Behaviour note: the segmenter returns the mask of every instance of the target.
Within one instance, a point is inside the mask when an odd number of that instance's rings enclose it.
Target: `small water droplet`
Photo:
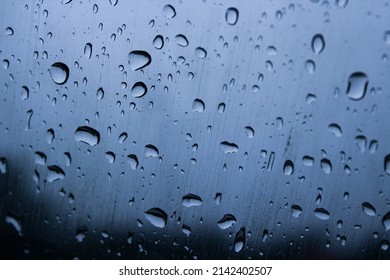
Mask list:
[[[98,100],[99,100],[103,99],[104,95],[104,90],[101,88],[99,88],[96,93],[96,96]]]
[[[142,82],[136,82],[133,86],[131,90],[132,96],[135,98],[140,98],[144,96],[147,92],[147,88],[145,84]]]
[[[390,175],[390,154],[389,154],[385,156],[384,161],[384,169],[386,173]]]
[[[81,126],[77,128],[74,134],[75,139],[78,143],[79,142],[85,143],[92,146],[96,146],[99,143],[100,139],[100,133],[96,130],[88,126]]]
[[[163,48],[164,44],[164,40],[162,36],[161,35],[157,35],[154,39],[153,42],[153,46],[157,49],[159,50]]]
[[[205,110],[205,106],[204,102],[200,99],[196,99],[193,101],[192,110],[195,112],[199,112],[199,113],[204,111]]]
[[[135,154],[131,154],[127,156],[127,162],[129,163],[130,167],[132,170],[136,170],[138,166],[139,163],[138,160],[137,156]]]
[[[342,135],[342,131],[341,127],[337,124],[335,123],[333,123],[328,126],[329,131],[335,136],[337,137],[341,137]]]
[[[214,200],[216,204],[216,205],[220,205],[220,204],[222,197],[222,193],[218,193],[220,192],[216,193]]]
[[[253,138],[255,133],[254,129],[252,127],[248,126],[245,127],[245,132],[248,138]]]
[[[0,158],[0,174],[5,174],[7,171],[7,162],[6,158]]]
[[[301,215],[303,211],[301,207],[298,205],[292,205],[291,208],[291,212],[293,217],[297,218]]]
[[[184,35],[180,34],[176,36],[175,35],[175,40],[177,44],[178,45],[182,47],[187,47],[189,44],[188,40]]]
[[[109,0],[109,2],[112,6],[116,6],[118,4],[118,0]]]
[[[34,164],[37,165],[46,165],[46,161],[47,159],[46,155],[42,152],[38,152],[40,151],[34,153]]]
[[[15,230],[16,230],[19,235],[19,236],[23,236],[22,231],[22,223],[21,218],[14,215],[8,214],[5,218],[5,222],[8,224],[12,225]]]
[[[226,229],[231,227],[232,226],[236,223],[236,218],[231,214],[225,214],[222,219],[217,222],[218,227],[222,229]]]
[[[48,129],[46,133],[46,139],[48,144],[51,144],[53,141],[55,137],[55,134],[53,129]]]
[[[235,252],[239,252],[244,248],[245,244],[245,227],[242,227],[236,235],[234,243],[234,248]]]
[[[59,85],[62,85],[66,83],[68,79],[69,75],[69,70],[68,66],[61,62],[57,62],[53,64],[52,64],[50,69],[49,70],[51,77],[54,82]]]
[[[191,228],[189,226],[185,225],[182,226],[182,231],[187,237],[189,236],[191,232]]]
[[[154,146],[150,144],[149,144],[145,146],[145,150],[144,151],[145,157],[157,157],[159,156],[159,152],[157,148]]]
[[[312,60],[307,60],[305,64],[306,69],[308,73],[313,74],[315,73],[316,66],[314,61]]]
[[[319,219],[324,220],[328,220],[330,217],[330,213],[326,210],[323,208],[316,208],[314,212],[314,215]]]
[[[383,216],[382,223],[384,226],[386,231],[389,231],[390,229],[390,212],[389,212]]]
[[[167,215],[162,209],[158,208],[151,208],[145,212],[145,216],[148,221],[154,226],[160,228],[164,228],[166,225],[168,216]]]
[[[59,167],[55,165],[53,165],[48,167],[48,171],[46,181],[50,183],[63,179],[65,176],[65,172]]]
[[[90,59],[92,55],[92,44],[90,43],[86,43],[85,47],[84,48],[84,54],[87,59]]]
[[[225,17],[226,22],[230,25],[235,25],[237,22],[239,17],[239,13],[238,9],[234,8],[235,7],[231,7],[226,10]]]
[[[312,50],[315,54],[319,54],[324,51],[325,46],[325,42],[324,38],[322,34],[316,34],[313,38],[311,44]]]
[[[163,13],[166,18],[171,19],[175,17],[176,16],[176,12],[175,8],[171,5],[167,4],[169,5],[165,5],[163,9]]]
[[[29,98],[29,88],[26,86],[22,86],[21,89],[21,96],[22,100],[25,100]]]
[[[230,143],[226,141],[224,141],[220,143],[220,146],[221,148],[225,154],[236,153],[239,151],[239,147],[234,143]]]
[[[344,8],[348,5],[348,1],[350,0],[336,0],[336,3],[339,8]]]
[[[5,31],[5,34],[9,36],[12,36],[14,34],[14,30],[10,27],[7,27]]]
[[[367,202],[363,202],[365,203],[362,203],[362,208],[365,214],[367,214],[369,216],[375,216],[376,214],[376,210],[374,206]]]
[[[362,72],[355,72],[349,76],[347,91],[347,96],[352,100],[358,101],[359,100],[363,99],[366,93],[368,86],[368,78],[366,74]]]
[[[132,70],[135,71],[139,70],[147,66],[152,62],[150,54],[145,51],[139,50],[135,50],[131,52],[130,52],[128,56],[128,63],[129,63]]]
[[[122,132],[119,136],[118,139],[118,143],[121,144],[128,138],[128,134],[126,132]]]
[[[314,158],[310,156],[306,155],[304,157],[303,155],[302,162],[303,164],[310,167],[313,166],[314,162]]]
[[[294,165],[292,161],[290,160],[286,160],[283,167],[283,171],[285,175],[289,175],[288,176],[293,174],[294,170]]]
[[[355,137],[355,142],[361,153],[364,153],[366,149],[367,145],[367,140],[365,136],[363,135],[359,135]]]
[[[306,103],[309,104],[310,104],[314,103],[317,99],[316,95],[311,93],[310,93],[306,95]]]
[[[111,164],[115,162],[116,157],[114,153],[110,151],[109,151],[107,152],[106,152],[105,156],[106,158]]]
[[[207,54],[207,52],[204,48],[200,47],[199,47],[195,49],[195,53],[198,58],[202,59],[206,58]]]
[[[224,113],[226,107],[225,103],[220,103],[218,106],[218,112],[220,113]]]
[[[321,169],[327,174],[331,173],[332,169],[332,165],[329,159],[322,159],[320,162]]]
[[[182,201],[182,205],[185,207],[199,206],[203,203],[201,198],[198,196],[190,193],[184,196],[183,195]]]

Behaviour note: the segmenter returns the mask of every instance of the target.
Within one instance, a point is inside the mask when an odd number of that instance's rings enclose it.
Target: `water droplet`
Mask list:
[[[157,49],[159,50],[163,48],[164,44],[164,40],[162,36],[161,35],[157,35],[154,39],[153,42],[153,46]]]
[[[380,246],[381,250],[386,251],[388,250],[389,246],[389,242],[387,240],[383,240],[381,243],[381,248]]]
[[[106,158],[111,164],[115,162],[116,157],[114,153],[110,151],[109,151],[107,152],[106,152],[105,156]]]
[[[245,132],[248,138],[253,138],[255,133],[254,129],[252,127],[248,126],[245,127]]]
[[[147,88],[145,84],[142,82],[136,82],[133,86],[131,90],[132,96],[135,98],[140,98],[144,96],[147,92]]]
[[[224,113],[226,107],[225,103],[220,103],[218,106],[218,112],[220,113]]]
[[[220,143],[220,146],[221,148],[225,154],[236,153],[239,151],[239,147],[234,143],[230,143],[226,141],[224,141]]]
[[[333,123],[328,126],[329,131],[335,136],[337,137],[341,137],[342,136],[342,132],[341,128],[338,124],[334,123]]]
[[[305,64],[306,69],[308,73],[313,74],[314,74],[316,67],[315,62],[312,60],[307,60]]]
[[[14,34],[14,30],[10,27],[7,27],[5,31],[5,34],[9,36],[12,36]]]
[[[301,207],[298,205],[292,205],[291,208],[291,212],[293,217],[297,218],[301,215],[303,211]]]
[[[315,54],[319,54],[324,50],[325,46],[325,41],[323,35],[319,34],[316,34],[313,38],[311,44],[312,50]]]
[[[2,65],[4,69],[8,69],[9,67],[9,61],[5,59],[2,61]]]
[[[84,241],[83,240],[85,239],[86,235],[88,232],[87,228],[85,227],[79,227],[78,229],[77,227],[75,238],[79,243]]]
[[[34,153],[34,164],[37,165],[46,165],[46,162],[47,158],[45,154],[41,152],[40,153],[39,151]]]
[[[310,167],[313,166],[314,162],[314,158],[310,156],[306,155],[304,157],[303,155],[302,162],[303,164]]]
[[[366,93],[368,85],[368,78],[366,74],[362,72],[355,72],[349,76],[347,91],[347,96],[352,100],[358,101],[359,100],[363,99]]]
[[[104,95],[104,90],[101,88],[99,88],[96,93],[96,96],[98,100],[99,100],[103,99]]]
[[[236,222],[236,218],[231,214],[225,214],[222,219],[217,222],[218,227],[224,230],[225,229],[229,228],[235,224]]]
[[[163,9],[163,13],[166,18],[171,19],[175,17],[176,16],[176,12],[174,7],[168,4],[169,5],[165,5]]]
[[[330,217],[330,213],[326,210],[323,208],[316,208],[314,212],[314,215],[319,219],[324,220],[328,220]]]
[[[130,52],[128,56],[128,63],[129,63],[132,70],[135,71],[139,70],[147,66],[151,63],[151,58],[150,54],[145,51],[140,50],[137,50]]]
[[[311,93],[307,94],[306,98],[306,102],[307,104],[311,104],[315,102],[317,99],[316,95]]]
[[[384,169],[386,173],[390,175],[390,154],[389,154],[385,156],[384,161]]]
[[[200,99],[196,99],[193,101],[192,110],[195,112],[199,112],[199,113],[204,111],[205,110],[205,106],[204,102]]]
[[[390,46],[390,30],[386,30],[388,31],[385,31],[384,36],[384,38],[385,44]]]
[[[46,133],[46,139],[48,144],[51,144],[53,142],[55,135],[55,134],[53,129],[48,129]]]
[[[185,207],[199,206],[202,205],[202,199],[198,196],[190,193],[184,196],[183,195],[182,201],[182,205]]]
[[[59,85],[62,85],[66,83],[68,79],[69,75],[69,70],[68,66],[63,63],[59,62],[57,62],[53,64],[49,70],[51,77],[54,82]]]
[[[225,17],[226,22],[230,25],[235,25],[237,23],[239,16],[239,12],[236,8],[232,7],[231,7],[226,10]]]
[[[189,226],[185,225],[182,226],[182,231],[187,237],[189,236],[191,232],[191,228]]]
[[[222,197],[222,193],[218,193],[220,192],[216,193],[214,200],[216,204],[216,205],[220,205],[220,204]]]
[[[79,142],[85,143],[89,145],[94,146],[98,144],[100,140],[100,133],[96,130],[90,127],[86,126],[81,126],[77,128],[74,134],[75,139],[78,143]]]
[[[321,169],[327,174],[329,174],[332,170],[332,165],[330,161],[331,160],[326,159],[322,159],[320,162]]]
[[[157,148],[154,146],[150,144],[149,144],[145,146],[145,150],[144,151],[145,157],[157,157],[159,156],[159,152]]]
[[[182,47],[187,47],[189,43],[187,39],[184,35],[180,34],[176,36],[175,35],[175,40],[177,44],[178,45]]]
[[[121,144],[128,138],[128,134],[126,132],[122,132],[118,138],[118,143]]]
[[[367,145],[367,140],[365,136],[363,135],[359,135],[355,137],[355,142],[361,153],[364,153],[366,149]]]
[[[92,44],[90,43],[86,43],[85,47],[84,48],[84,54],[87,59],[90,59],[92,55]]]
[[[136,170],[138,166],[139,163],[138,160],[137,156],[135,154],[131,154],[127,156],[127,161],[129,164],[131,169]]]
[[[50,183],[55,182],[55,181],[63,179],[65,176],[65,172],[59,167],[55,165],[53,165],[48,167],[48,171],[46,181]]]
[[[6,158],[0,158],[0,174],[5,174],[7,171],[7,162]]]
[[[202,47],[198,47],[197,49],[196,47],[195,53],[198,58],[202,59],[206,58],[207,54],[207,51],[203,48]]]
[[[235,252],[239,252],[244,248],[245,244],[245,229],[243,226],[236,235],[234,243],[234,248]]]
[[[375,210],[374,206],[367,202],[363,202],[365,203],[362,203],[362,208],[365,214],[367,214],[369,216],[375,216],[376,214],[376,208]]]
[[[283,171],[285,175],[289,175],[288,176],[293,174],[294,170],[294,165],[292,161],[290,160],[286,160],[283,167]]]
[[[378,147],[378,141],[376,140],[372,140],[370,143],[369,147],[369,151],[372,155],[373,154],[377,151]]]
[[[336,3],[339,8],[344,8],[348,5],[348,1],[350,0],[336,0]]]
[[[112,6],[116,6],[118,2],[118,0],[109,0],[109,2]]]
[[[151,208],[145,212],[145,216],[150,223],[154,226],[160,228],[164,228],[167,222],[168,215],[161,209],[159,208]]]
[[[21,96],[22,100],[25,100],[29,98],[29,88],[26,86],[22,86],[21,89]]]
[[[384,226],[386,231],[389,231],[390,229],[390,212],[389,212],[383,216],[382,223]]]
[[[16,230],[20,237],[21,235],[22,237],[22,225],[21,218],[14,215],[8,214],[5,218],[5,222],[8,224],[12,225],[15,230]]]

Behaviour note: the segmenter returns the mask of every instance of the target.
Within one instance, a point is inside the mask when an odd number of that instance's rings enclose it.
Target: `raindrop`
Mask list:
[[[140,98],[144,96],[147,92],[147,88],[145,84],[142,82],[136,82],[133,86],[131,90],[132,96],[135,98]]]
[[[198,196],[190,193],[184,196],[183,195],[182,201],[182,205],[185,207],[199,206],[202,205],[202,199]]]
[[[214,200],[216,204],[216,205],[220,205],[220,204],[222,197],[222,193],[218,193],[220,192],[216,193]]]
[[[389,154],[385,156],[384,161],[384,169],[386,173],[390,175],[390,154]]]
[[[293,217],[297,218],[301,215],[303,211],[301,207],[298,205],[292,205],[291,208],[291,212]]]
[[[109,2],[112,6],[116,6],[118,2],[118,0],[109,0]]]
[[[324,220],[328,220],[330,217],[330,213],[326,210],[323,208],[316,208],[314,212],[314,215],[319,219]]]
[[[90,43],[86,43],[85,47],[84,48],[84,54],[87,59],[90,59],[92,55],[92,44]]]
[[[127,156],[127,161],[129,164],[131,169],[136,170],[138,166],[139,163],[138,160],[137,156],[135,154],[131,154]]]
[[[174,7],[168,4],[169,5],[165,5],[163,9],[163,13],[166,18],[171,19],[175,17],[176,16],[176,12]]]
[[[252,127],[248,126],[245,127],[245,132],[248,138],[253,138],[255,133],[254,129]]]
[[[380,246],[381,250],[386,251],[388,250],[389,246],[389,242],[387,240],[383,240],[381,243],[381,248]]]
[[[159,152],[157,148],[154,146],[150,144],[149,144],[145,146],[145,150],[144,151],[145,157],[157,157],[159,156]]]
[[[226,10],[225,17],[226,22],[230,25],[235,25],[237,23],[239,16],[239,12],[236,8],[232,7],[231,7]]]
[[[199,113],[204,111],[205,110],[205,106],[204,102],[200,99],[196,99],[193,101],[192,110],[195,112],[199,112]]]
[[[177,44],[178,45],[182,47],[187,47],[189,43],[187,39],[184,35],[180,34],[176,36],[175,35],[175,40]]]
[[[116,157],[114,153],[110,151],[109,151],[107,152],[106,152],[105,156],[106,158],[111,164],[115,162]]]
[[[53,142],[55,135],[55,134],[53,129],[48,129],[46,133],[46,139],[48,144],[51,144]]]
[[[224,113],[226,107],[225,103],[220,103],[218,106],[218,112],[220,113]]]
[[[202,59],[206,58],[207,54],[207,52],[204,48],[200,47],[198,47],[197,49],[196,47],[195,54],[196,54],[198,58]]]
[[[95,146],[99,143],[100,139],[100,133],[96,130],[90,127],[86,126],[81,126],[77,128],[74,134],[75,139],[78,143],[79,142],[85,143],[91,146]]]
[[[65,174],[63,170],[59,167],[55,165],[53,165],[48,167],[48,171],[46,181],[50,183],[55,182],[55,181],[63,179],[65,176]]]
[[[236,222],[236,218],[231,214],[225,214],[222,219],[217,222],[218,227],[224,230],[225,229],[229,228],[235,224]]]
[[[386,45],[390,45],[390,30],[386,31],[385,30],[384,36],[384,40]]]
[[[2,65],[4,69],[8,69],[9,67],[9,61],[5,59],[2,61]]]
[[[328,130],[335,136],[337,137],[341,137],[342,136],[342,132],[341,128],[338,124],[334,123],[333,123],[328,126]]]
[[[150,223],[154,226],[160,228],[164,228],[167,222],[168,215],[161,209],[159,208],[151,208],[145,212],[145,216]]]
[[[355,137],[355,141],[357,146],[362,154],[363,153],[364,153],[366,149],[367,145],[367,140],[365,136],[363,135],[359,135]]]
[[[236,144],[227,142],[228,141],[224,141],[220,143],[220,146],[221,148],[225,154],[236,153],[239,151],[239,148]]]
[[[347,91],[347,96],[352,100],[358,101],[359,100],[363,99],[366,93],[368,85],[368,78],[366,74],[362,72],[355,72],[349,76]]]
[[[373,154],[377,151],[378,147],[378,141],[376,140],[372,140],[370,143],[369,147],[369,151],[372,155]]]
[[[22,223],[20,218],[10,214],[5,217],[5,222],[13,226],[16,231],[18,232],[19,236],[22,236]]]
[[[314,103],[317,99],[316,95],[311,93],[310,93],[306,95],[306,100],[305,100],[307,104],[311,104]]]
[[[70,166],[72,161],[71,154],[69,152],[65,152],[64,155],[65,160],[65,164],[66,166]]]
[[[62,85],[66,83],[68,79],[69,75],[69,70],[68,66],[63,63],[59,62],[55,62],[57,63],[52,64],[50,69],[49,70],[51,77],[54,82],[59,85]]]
[[[365,203],[362,203],[362,209],[366,215],[367,214],[369,216],[375,216],[376,214],[376,210],[374,206],[367,202],[363,202]]]
[[[308,73],[313,74],[314,74],[316,67],[315,62],[312,60],[307,60],[305,64],[306,69]]]
[[[311,44],[312,50],[315,54],[319,54],[324,50],[325,46],[325,41],[323,35],[319,34],[316,34],[313,38]]]
[[[189,236],[191,232],[191,228],[189,226],[185,225],[182,226],[182,231],[187,237]]]
[[[336,3],[339,8],[344,8],[348,5],[348,1],[350,0],[336,0]]]
[[[320,162],[321,169],[327,174],[329,174],[332,170],[332,165],[330,161],[331,160],[326,159],[322,159]]]
[[[118,143],[121,144],[128,138],[128,134],[126,132],[122,132],[118,138]]]
[[[129,63],[132,70],[135,71],[139,70],[147,66],[151,63],[151,58],[150,54],[145,51],[140,50],[137,50],[130,52],[128,56],[128,63]]]
[[[9,36],[12,36],[14,34],[14,30],[10,27],[7,27],[5,31],[5,34]]]
[[[0,174],[5,174],[7,171],[7,160],[4,158],[0,158]]]
[[[313,166],[314,162],[314,158],[310,156],[306,155],[304,157],[303,155],[302,162],[303,164],[310,167]]]
[[[98,100],[99,100],[103,99],[104,95],[104,90],[101,88],[99,88],[96,93],[96,96]]]
[[[26,86],[22,86],[21,89],[21,96],[22,100],[25,100],[29,98],[29,88]]]
[[[157,35],[154,39],[153,42],[153,46],[157,49],[159,50],[163,48],[164,44],[164,40],[162,36],[161,35]]]
[[[47,158],[45,154],[41,152],[40,153],[39,151],[34,153],[34,164],[37,165],[46,165],[46,162]]]
[[[390,229],[390,212],[389,212],[383,216],[382,223],[384,226],[386,231],[389,231]]]
[[[235,252],[239,252],[244,248],[245,244],[245,229],[243,226],[236,235],[234,243],[234,248]]]
[[[290,160],[286,160],[283,167],[283,171],[285,175],[292,175],[294,171],[294,165],[292,161]]]

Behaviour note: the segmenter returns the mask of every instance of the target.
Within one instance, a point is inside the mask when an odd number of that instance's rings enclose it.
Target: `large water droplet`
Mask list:
[[[59,180],[63,179],[65,176],[65,172],[59,167],[55,165],[53,165],[48,167],[48,171],[46,181],[50,183]]]
[[[230,228],[232,226],[236,223],[236,218],[231,214],[225,214],[222,219],[217,222],[217,226],[218,224],[219,228],[224,229]]]
[[[363,202],[365,203],[362,203],[362,208],[365,214],[367,214],[369,216],[375,216],[376,214],[376,210],[374,206],[367,202]]]
[[[226,22],[230,25],[235,25],[237,23],[239,16],[239,12],[236,8],[232,7],[231,7],[226,10],[225,17]]]
[[[285,175],[292,175],[294,171],[294,165],[292,161],[290,160],[286,160],[283,167],[283,171]]]
[[[182,47],[187,47],[189,43],[187,38],[184,35],[180,34],[176,36],[175,35],[175,40],[177,44],[178,45]]]
[[[335,136],[337,137],[341,137],[342,135],[342,131],[341,127],[337,124],[335,123],[333,123],[328,126],[329,131]]]
[[[131,169],[136,170],[138,166],[139,163],[138,160],[137,156],[135,154],[131,154],[127,156],[127,161],[129,164]]]
[[[145,216],[150,223],[154,226],[160,228],[164,228],[167,222],[168,215],[161,209],[159,208],[151,208],[145,212]]]
[[[157,49],[159,50],[163,48],[164,44],[164,40],[162,36],[161,35],[157,35],[154,39],[153,42],[153,46]]]
[[[316,208],[314,212],[314,215],[319,219],[324,220],[328,220],[330,217],[330,213],[326,210],[323,208]]]
[[[144,96],[147,92],[147,88],[145,84],[142,82],[136,82],[133,86],[131,90],[131,93],[134,98],[140,98]]]
[[[347,96],[352,100],[358,101],[359,100],[363,99],[366,93],[368,86],[368,78],[366,74],[362,72],[355,72],[349,76],[347,91]]]
[[[245,244],[245,229],[243,226],[236,235],[234,243],[234,248],[235,252],[239,252],[244,248]]]
[[[74,134],[75,140],[78,142],[82,142],[92,146],[94,146],[98,144],[100,140],[100,133],[96,130],[88,126],[81,126],[77,128]]]
[[[223,151],[225,154],[236,153],[239,151],[239,146],[234,143],[230,143],[226,141],[224,141],[220,143],[220,146]]]
[[[144,151],[145,157],[157,157],[159,156],[159,152],[157,148],[154,146],[150,144],[149,144],[145,146],[145,150]]]
[[[291,212],[293,217],[297,218],[301,215],[303,211],[301,207],[298,205],[292,205],[291,208]]]
[[[204,102],[200,99],[196,99],[193,101],[192,110],[195,112],[199,112],[199,113],[204,111],[205,110],[205,106]]]
[[[198,206],[202,205],[202,201],[201,197],[198,196],[190,193],[184,196],[183,195],[182,201],[182,205],[186,207]]]
[[[84,48],[84,54],[87,59],[90,59],[92,55],[92,44],[90,43],[86,43],[85,47]]]
[[[52,80],[57,84],[62,85],[66,83],[68,79],[69,75],[69,69],[67,65],[61,62],[57,62],[53,64],[49,70]]]
[[[151,63],[151,58],[150,54],[145,51],[140,50],[137,50],[130,52],[128,56],[128,63],[129,63],[132,70],[135,71],[139,70],[147,66]]]
[[[174,7],[173,6],[168,4],[169,5],[165,5],[163,9],[163,13],[166,18],[171,19],[175,17],[176,16],[176,12]]]
[[[323,35],[319,34],[316,34],[313,38],[311,44],[312,50],[315,54],[319,54],[324,50],[325,46],[325,41]]]

